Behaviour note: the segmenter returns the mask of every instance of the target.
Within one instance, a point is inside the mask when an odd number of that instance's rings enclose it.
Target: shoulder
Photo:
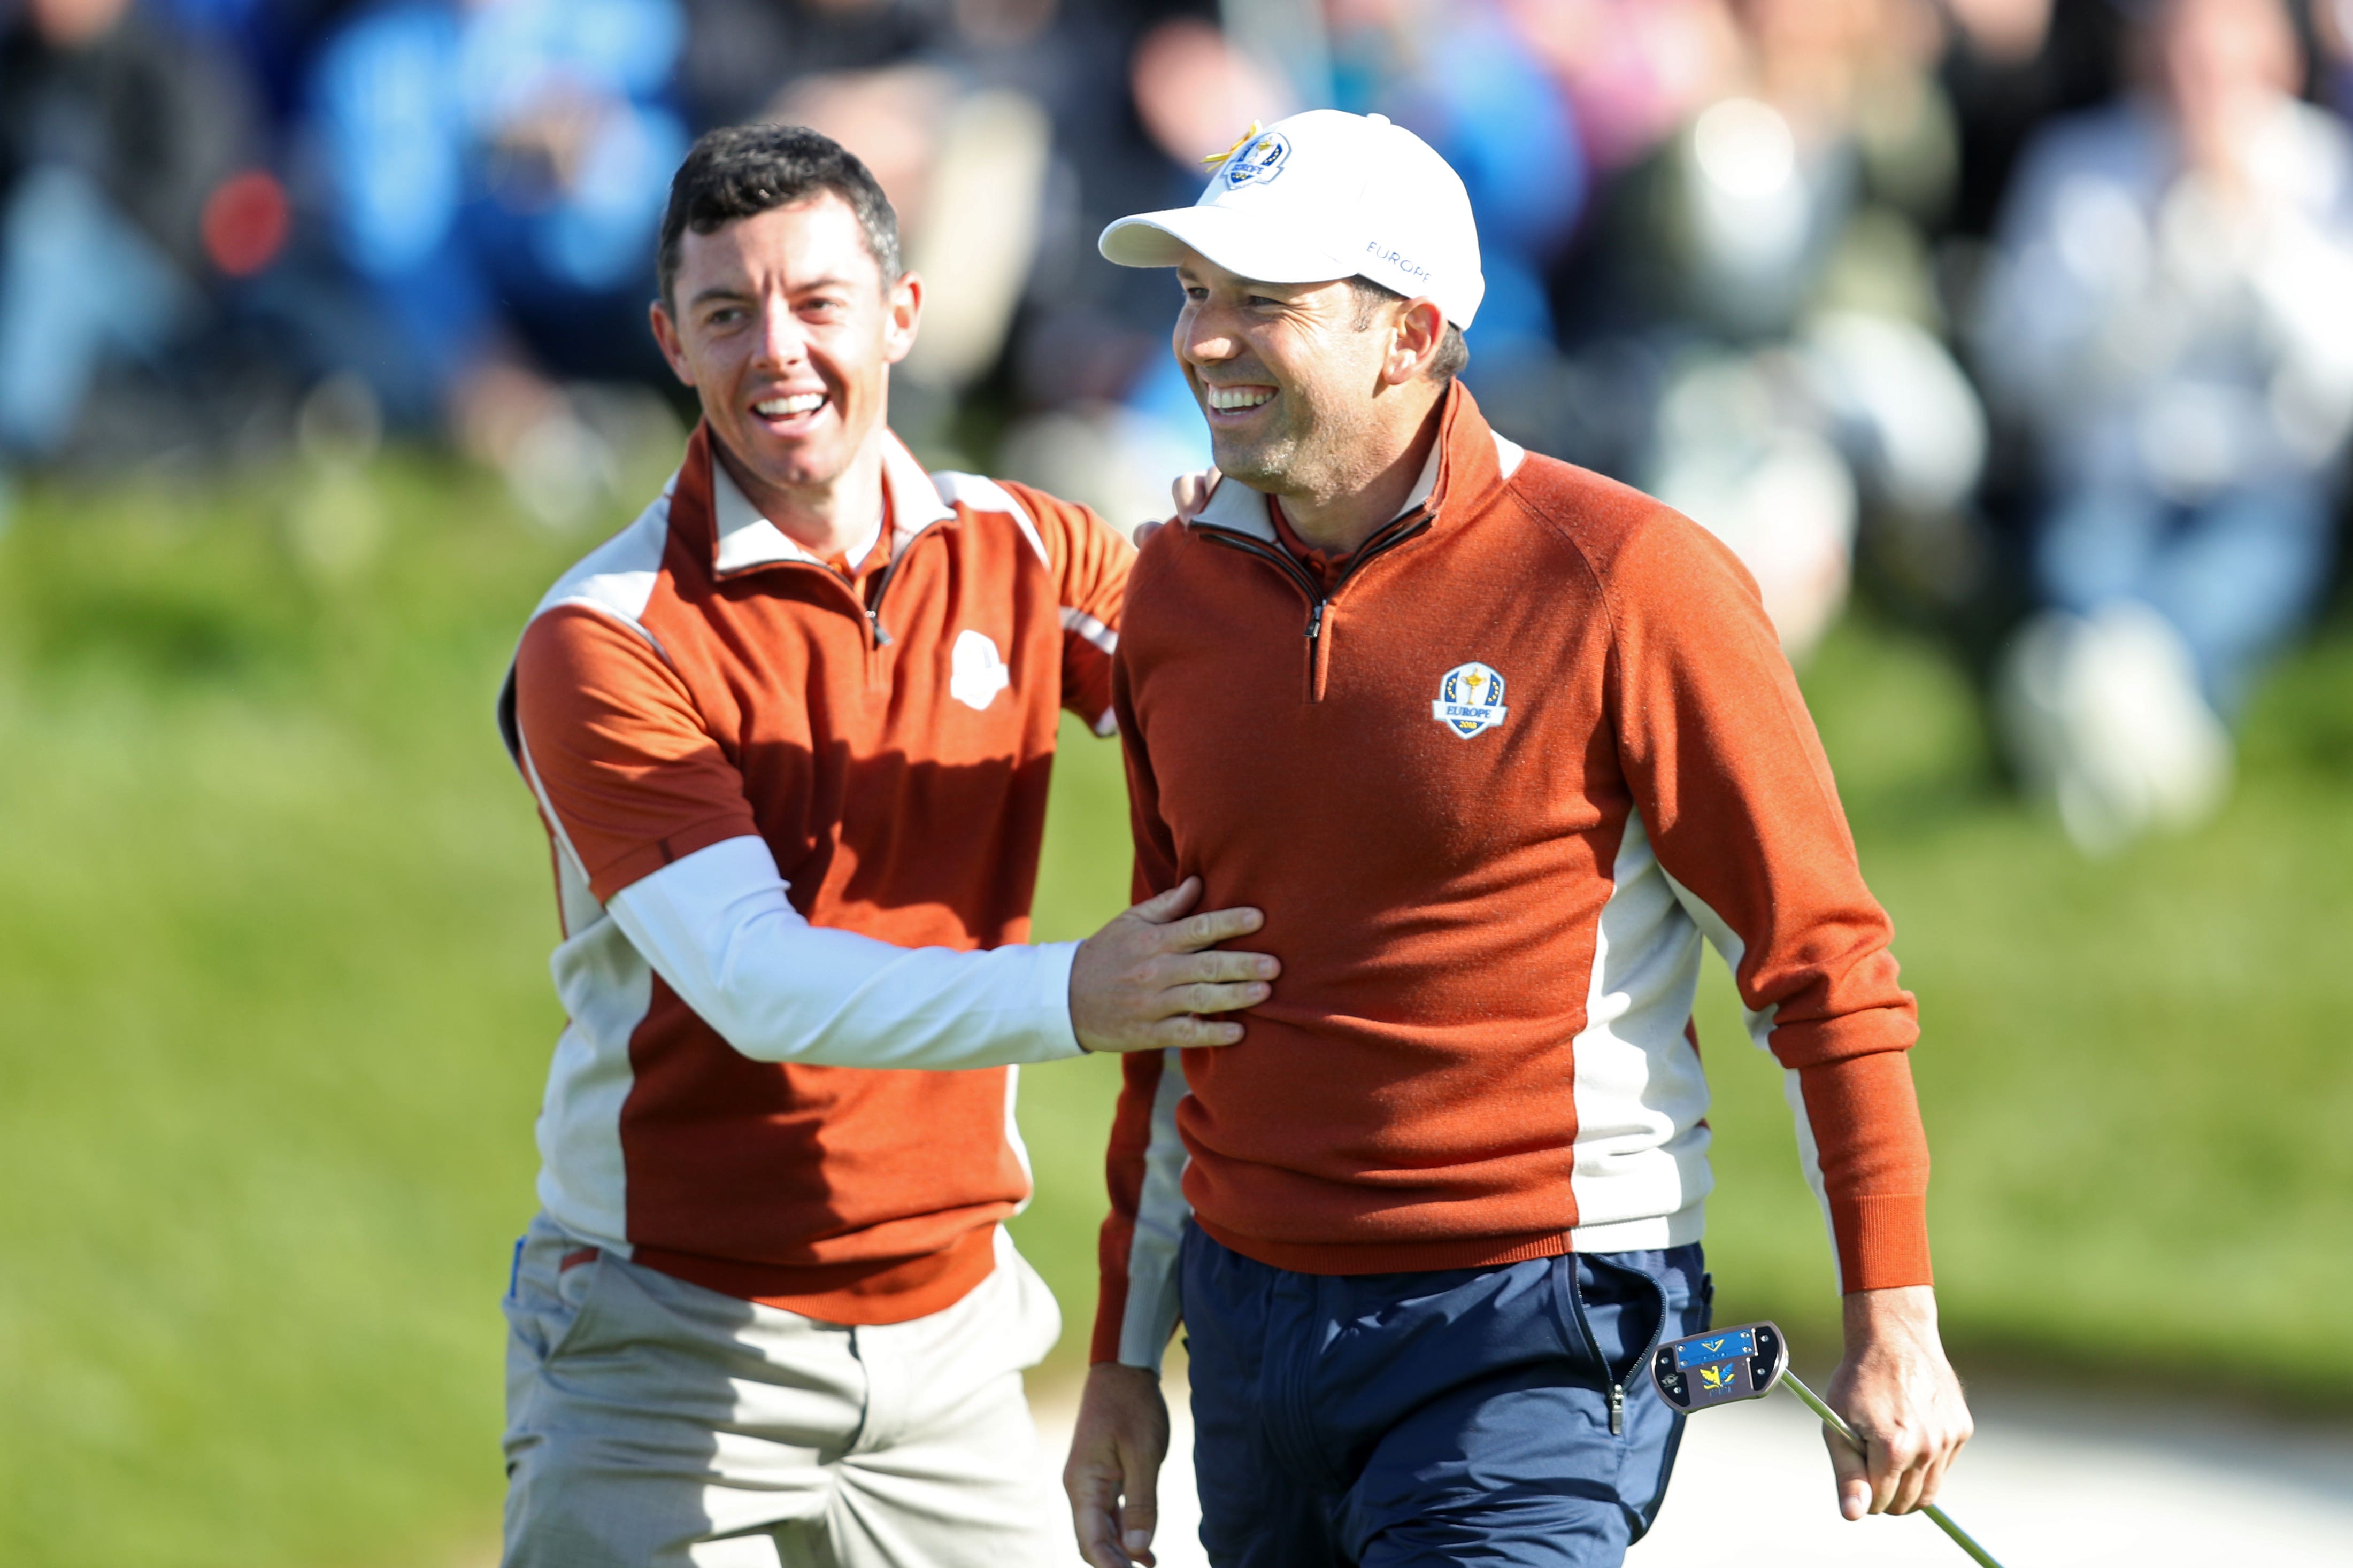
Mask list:
[[[1000,516],[1018,531],[1049,573],[1060,577],[1071,564],[1103,556],[1123,561],[1134,553],[1125,536],[1087,507],[1020,482],[955,471],[941,471],[930,475],[944,504],[978,516]]]
[[[1746,574],[1731,552],[1705,529],[1650,494],[1593,471],[1530,452],[1506,481],[1506,494],[1530,521],[1574,555],[1606,595],[1675,590],[1688,583],[1694,588],[1718,577],[1746,584]]]
[[[638,518],[565,572],[541,599],[532,615],[533,626],[560,608],[571,607],[612,618],[652,642],[644,624],[647,610],[666,566],[674,488],[667,488]]]

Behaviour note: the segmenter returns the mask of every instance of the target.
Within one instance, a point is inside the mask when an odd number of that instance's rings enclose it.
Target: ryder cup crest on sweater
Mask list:
[[[1503,723],[1509,713],[1504,701],[1504,678],[1489,665],[1474,661],[1454,667],[1441,679],[1439,698],[1431,703],[1432,716],[1463,739],[1469,739]]]

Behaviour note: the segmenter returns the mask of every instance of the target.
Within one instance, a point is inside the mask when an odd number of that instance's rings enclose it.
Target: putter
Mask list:
[[[1787,1387],[1835,1431],[1861,1450],[1865,1445],[1846,1421],[1788,1370],[1788,1346],[1782,1332],[1770,1321],[1759,1321],[1661,1343],[1651,1361],[1651,1379],[1664,1401],[1683,1414],[1739,1401],[1765,1397],[1778,1383]],[[1982,1568],[2000,1568],[2000,1564],[1938,1507],[1931,1503],[1920,1510]]]

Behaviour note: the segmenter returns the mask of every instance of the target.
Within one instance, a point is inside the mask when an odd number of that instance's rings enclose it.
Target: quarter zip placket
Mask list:
[[[888,686],[888,651],[895,646],[895,639],[881,618],[888,590],[909,554],[940,524],[933,521],[917,531],[876,574],[871,601],[830,565],[805,559],[771,563],[820,574],[849,599],[864,627],[869,686],[879,689]]]
[[[1423,510],[1394,521],[1357,550],[1327,594],[1318,578],[1286,550],[1249,534],[1219,526],[1195,525],[1205,538],[1269,562],[1283,573],[1304,595],[1310,612],[1303,630],[1307,645],[1307,696],[1310,703],[1323,701],[1328,680],[1330,640],[1326,626],[1328,610],[1342,590],[1374,559],[1428,530],[1430,515]]]

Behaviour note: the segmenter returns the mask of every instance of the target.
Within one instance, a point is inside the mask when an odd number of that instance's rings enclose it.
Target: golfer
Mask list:
[[[654,335],[703,413],[664,496],[554,585],[528,623],[501,707],[502,728],[550,835],[564,933],[552,967],[567,1015],[539,1121],[541,1214],[519,1246],[510,1297],[507,1563],[516,1568],[950,1567],[1048,1562],[1062,1530],[1034,1468],[1021,1377],[1060,1331],[1053,1300],[999,1227],[1030,1190],[1014,1121],[1014,1066],[1104,1049],[1229,1043],[1241,1028],[1215,1016],[1264,999],[1272,961],[1207,948],[1256,928],[1254,910],[1192,914],[1193,886],[1131,910],[1084,944],[1024,946],[1060,708],[1110,731],[1110,661],[1131,549],[1090,512],[1018,486],[923,470],[886,426],[888,371],[915,340],[923,283],[901,270],[894,214],[865,167],[809,130],[755,125],[703,137],[677,173],[661,233]]]
[[[1917,1030],[1812,725],[1749,577],[1712,537],[1651,498],[1497,437],[1455,376],[1484,285],[1463,184],[1426,143],[1386,121],[1318,110],[1242,140],[1194,206],[1120,220],[1100,240],[1113,262],[1174,268],[1184,295],[1173,345],[1208,420],[1220,478],[1188,521],[1151,536],[1132,576],[1115,679],[1142,885],[1261,908],[1283,982],[1234,1049],[1132,1055],[1115,1127],[1093,1365],[1066,1475],[1082,1550],[1100,1568],[1147,1558],[1167,1430],[1156,1367],[1180,1316],[1188,1338],[1203,1541],[1217,1565],[1614,1564],[1656,1516],[1680,1429],[1642,1373],[1649,1347],[1706,1326],[1707,1091],[1691,1015],[1703,934],[1728,959],[1757,1037],[1784,1066],[1806,1170],[1826,1208],[1844,1292],[1845,1353],[1830,1394],[1869,1446],[1832,1446],[1843,1512],[1908,1511],[1933,1497],[1970,1423],[1938,1342],[1923,1215],[1927,1159],[1905,1054]]]

